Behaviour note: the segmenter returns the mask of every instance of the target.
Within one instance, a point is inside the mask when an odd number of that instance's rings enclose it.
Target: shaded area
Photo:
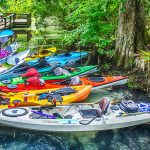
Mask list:
[[[150,145],[150,126],[148,125],[141,125],[143,126],[139,126],[128,128],[127,128],[116,130],[101,132],[99,132],[97,133],[95,138],[94,141],[97,145],[99,150],[103,149],[104,150],[139,150],[145,150],[149,149]]]

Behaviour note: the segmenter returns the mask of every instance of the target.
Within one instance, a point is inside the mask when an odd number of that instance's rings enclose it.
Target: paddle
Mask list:
[[[41,111],[37,111],[31,110],[31,112],[32,112],[39,115],[47,117],[51,119],[56,119],[59,118],[48,114],[46,114]]]

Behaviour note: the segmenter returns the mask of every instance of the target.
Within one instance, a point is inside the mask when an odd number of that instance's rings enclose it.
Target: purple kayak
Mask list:
[[[0,49],[0,59],[4,58],[10,55],[10,51],[9,53],[8,51],[4,49]]]

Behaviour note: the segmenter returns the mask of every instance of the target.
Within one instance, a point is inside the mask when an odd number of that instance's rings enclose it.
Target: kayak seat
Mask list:
[[[41,54],[47,54],[51,52],[48,50],[43,50],[42,49]]]
[[[102,114],[104,114],[105,115],[108,111],[108,107],[109,109],[110,102],[109,98],[105,97],[103,98],[102,99],[99,103],[99,106],[102,112]]]
[[[137,112],[138,108],[138,105],[134,102],[132,100],[128,100],[128,101],[123,100],[120,104],[119,106],[121,110],[122,110],[126,112]]]
[[[87,109],[85,110],[79,110],[79,112],[83,119],[84,118],[88,118],[101,117],[101,111],[97,109]]]
[[[0,105],[5,105],[10,104],[10,99],[8,98],[4,98],[0,96]]]
[[[13,81],[9,80],[2,80],[1,82],[4,84],[9,84]]]
[[[64,87],[66,88],[57,89],[59,90],[52,91],[52,93],[60,93],[61,96],[68,95],[73,94],[71,93],[76,93],[77,91],[72,88],[68,87]]]
[[[104,82],[105,80],[105,78],[103,77],[90,77],[87,79],[93,82]]]
[[[21,73],[26,71],[31,68],[29,65],[25,65],[27,66],[24,66],[20,68],[15,69],[13,72],[14,73],[21,72]]]
[[[6,86],[8,87],[7,88],[11,89],[15,89],[19,87],[15,84],[10,84]]]
[[[76,62],[71,60],[68,60],[67,62],[66,60],[65,67],[72,67],[70,66],[74,67],[76,64]]]
[[[68,52],[67,51],[64,55],[67,57],[71,56],[72,55]]]

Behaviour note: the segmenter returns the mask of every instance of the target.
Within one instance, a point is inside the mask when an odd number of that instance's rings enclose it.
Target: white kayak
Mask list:
[[[7,126],[18,128],[33,130],[52,132],[62,132],[85,131],[91,131],[106,130],[115,129],[133,126],[142,124],[150,122],[150,116],[149,112],[142,112],[138,111],[133,113],[129,113],[125,112],[117,105],[115,105],[109,104],[108,98],[104,98],[97,104],[83,104],[76,103],[78,104],[72,104],[65,106],[58,106],[50,108],[45,106],[46,107],[33,107],[17,108],[5,109],[0,112],[0,124]]]
[[[21,52],[17,54],[12,55],[12,56],[7,58],[7,63],[10,64],[15,65],[23,63],[25,60],[25,59],[29,53],[30,52],[29,48],[28,50]]]
[[[2,73],[6,71],[8,69],[5,67],[0,67],[0,73]]]

